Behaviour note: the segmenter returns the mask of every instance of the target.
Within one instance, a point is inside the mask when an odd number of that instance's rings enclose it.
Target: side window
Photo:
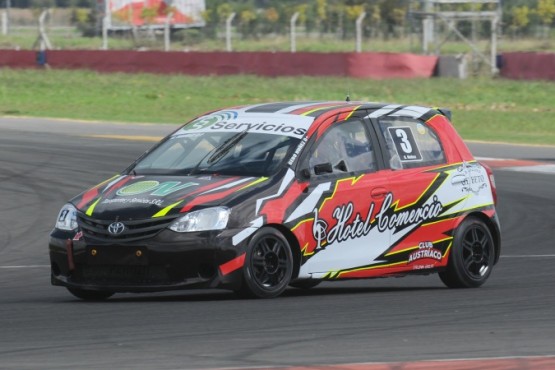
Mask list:
[[[445,163],[445,155],[436,133],[423,122],[407,117],[384,117],[379,120],[379,128],[385,140],[386,146],[389,156],[389,164],[392,169],[401,169],[421,167]]]
[[[350,172],[371,172],[376,170],[377,166],[373,147],[362,122],[357,120],[334,124],[327,130],[310,155],[308,159],[308,164],[311,175],[319,175],[327,173],[339,174]]]

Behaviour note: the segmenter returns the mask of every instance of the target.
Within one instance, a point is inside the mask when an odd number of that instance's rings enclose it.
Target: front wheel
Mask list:
[[[115,292],[103,291],[88,290],[76,288],[71,288],[67,287],[68,291],[73,295],[78,298],[88,301],[100,301],[105,300],[115,294],[113,293]]]
[[[493,267],[495,250],[493,238],[487,226],[480,220],[473,217],[469,217],[463,221],[455,231],[453,242],[448,264],[446,270],[438,274],[445,285],[451,288],[467,288],[478,287],[485,283],[491,273]]]
[[[286,238],[279,232],[273,228],[267,227],[259,230],[251,240],[246,253],[245,264],[243,270],[243,283],[241,288],[238,292],[241,296],[264,298],[271,298],[280,295],[287,287],[290,283],[293,271],[293,258],[290,246]]]

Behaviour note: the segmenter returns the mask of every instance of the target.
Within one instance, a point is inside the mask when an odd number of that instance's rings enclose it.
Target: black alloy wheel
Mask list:
[[[251,240],[248,247],[243,274],[243,284],[239,292],[241,295],[249,297],[270,298],[280,295],[287,287],[291,280],[293,269],[293,258],[290,246],[286,238],[278,230],[268,227],[260,229]]]
[[[456,230],[450,255],[448,265],[445,271],[438,273],[444,284],[452,288],[467,288],[480,286],[487,280],[491,273],[493,267],[495,255],[495,250],[493,238],[487,226],[481,220],[471,217],[464,220]]]

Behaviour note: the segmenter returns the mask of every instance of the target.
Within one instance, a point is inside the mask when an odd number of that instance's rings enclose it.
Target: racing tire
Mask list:
[[[248,298],[272,298],[280,295],[288,286],[291,280],[293,269],[293,257],[290,245],[285,237],[278,230],[268,227],[259,230],[250,241],[247,249],[243,271],[243,279],[242,286],[237,292],[240,296]]]
[[[100,291],[88,290],[76,288],[68,288],[67,289],[70,293],[76,297],[86,301],[101,301],[105,300],[115,294],[114,292],[104,291]]]
[[[301,280],[294,281],[289,284],[289,285],[294,288],[307,290],[315,287],[321,283],[321,281],[320,280],[312,279],[303,279]]]
[[[468,217],[456,228],[448,264],[446,270],[439,272],[439,277],[446,286],[450,288],[471,288],[478,287],[485,283],[491,273],[494,264],[495,254],[494,240],[488,227],[480,220],[473,217]]]

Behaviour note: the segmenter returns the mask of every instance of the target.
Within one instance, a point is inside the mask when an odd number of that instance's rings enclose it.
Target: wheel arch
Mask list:
[[[292,279],[297,278],[299,274],[301,261],[302,255],[301,257],[301,252],[300,245],[297,239],[293,233],[288,228],[283,225],[279,224],[268,224],[264,227],[271,227],[277,230],[282,233],[282,234],[287,240],[291,249],[294,261]]]

